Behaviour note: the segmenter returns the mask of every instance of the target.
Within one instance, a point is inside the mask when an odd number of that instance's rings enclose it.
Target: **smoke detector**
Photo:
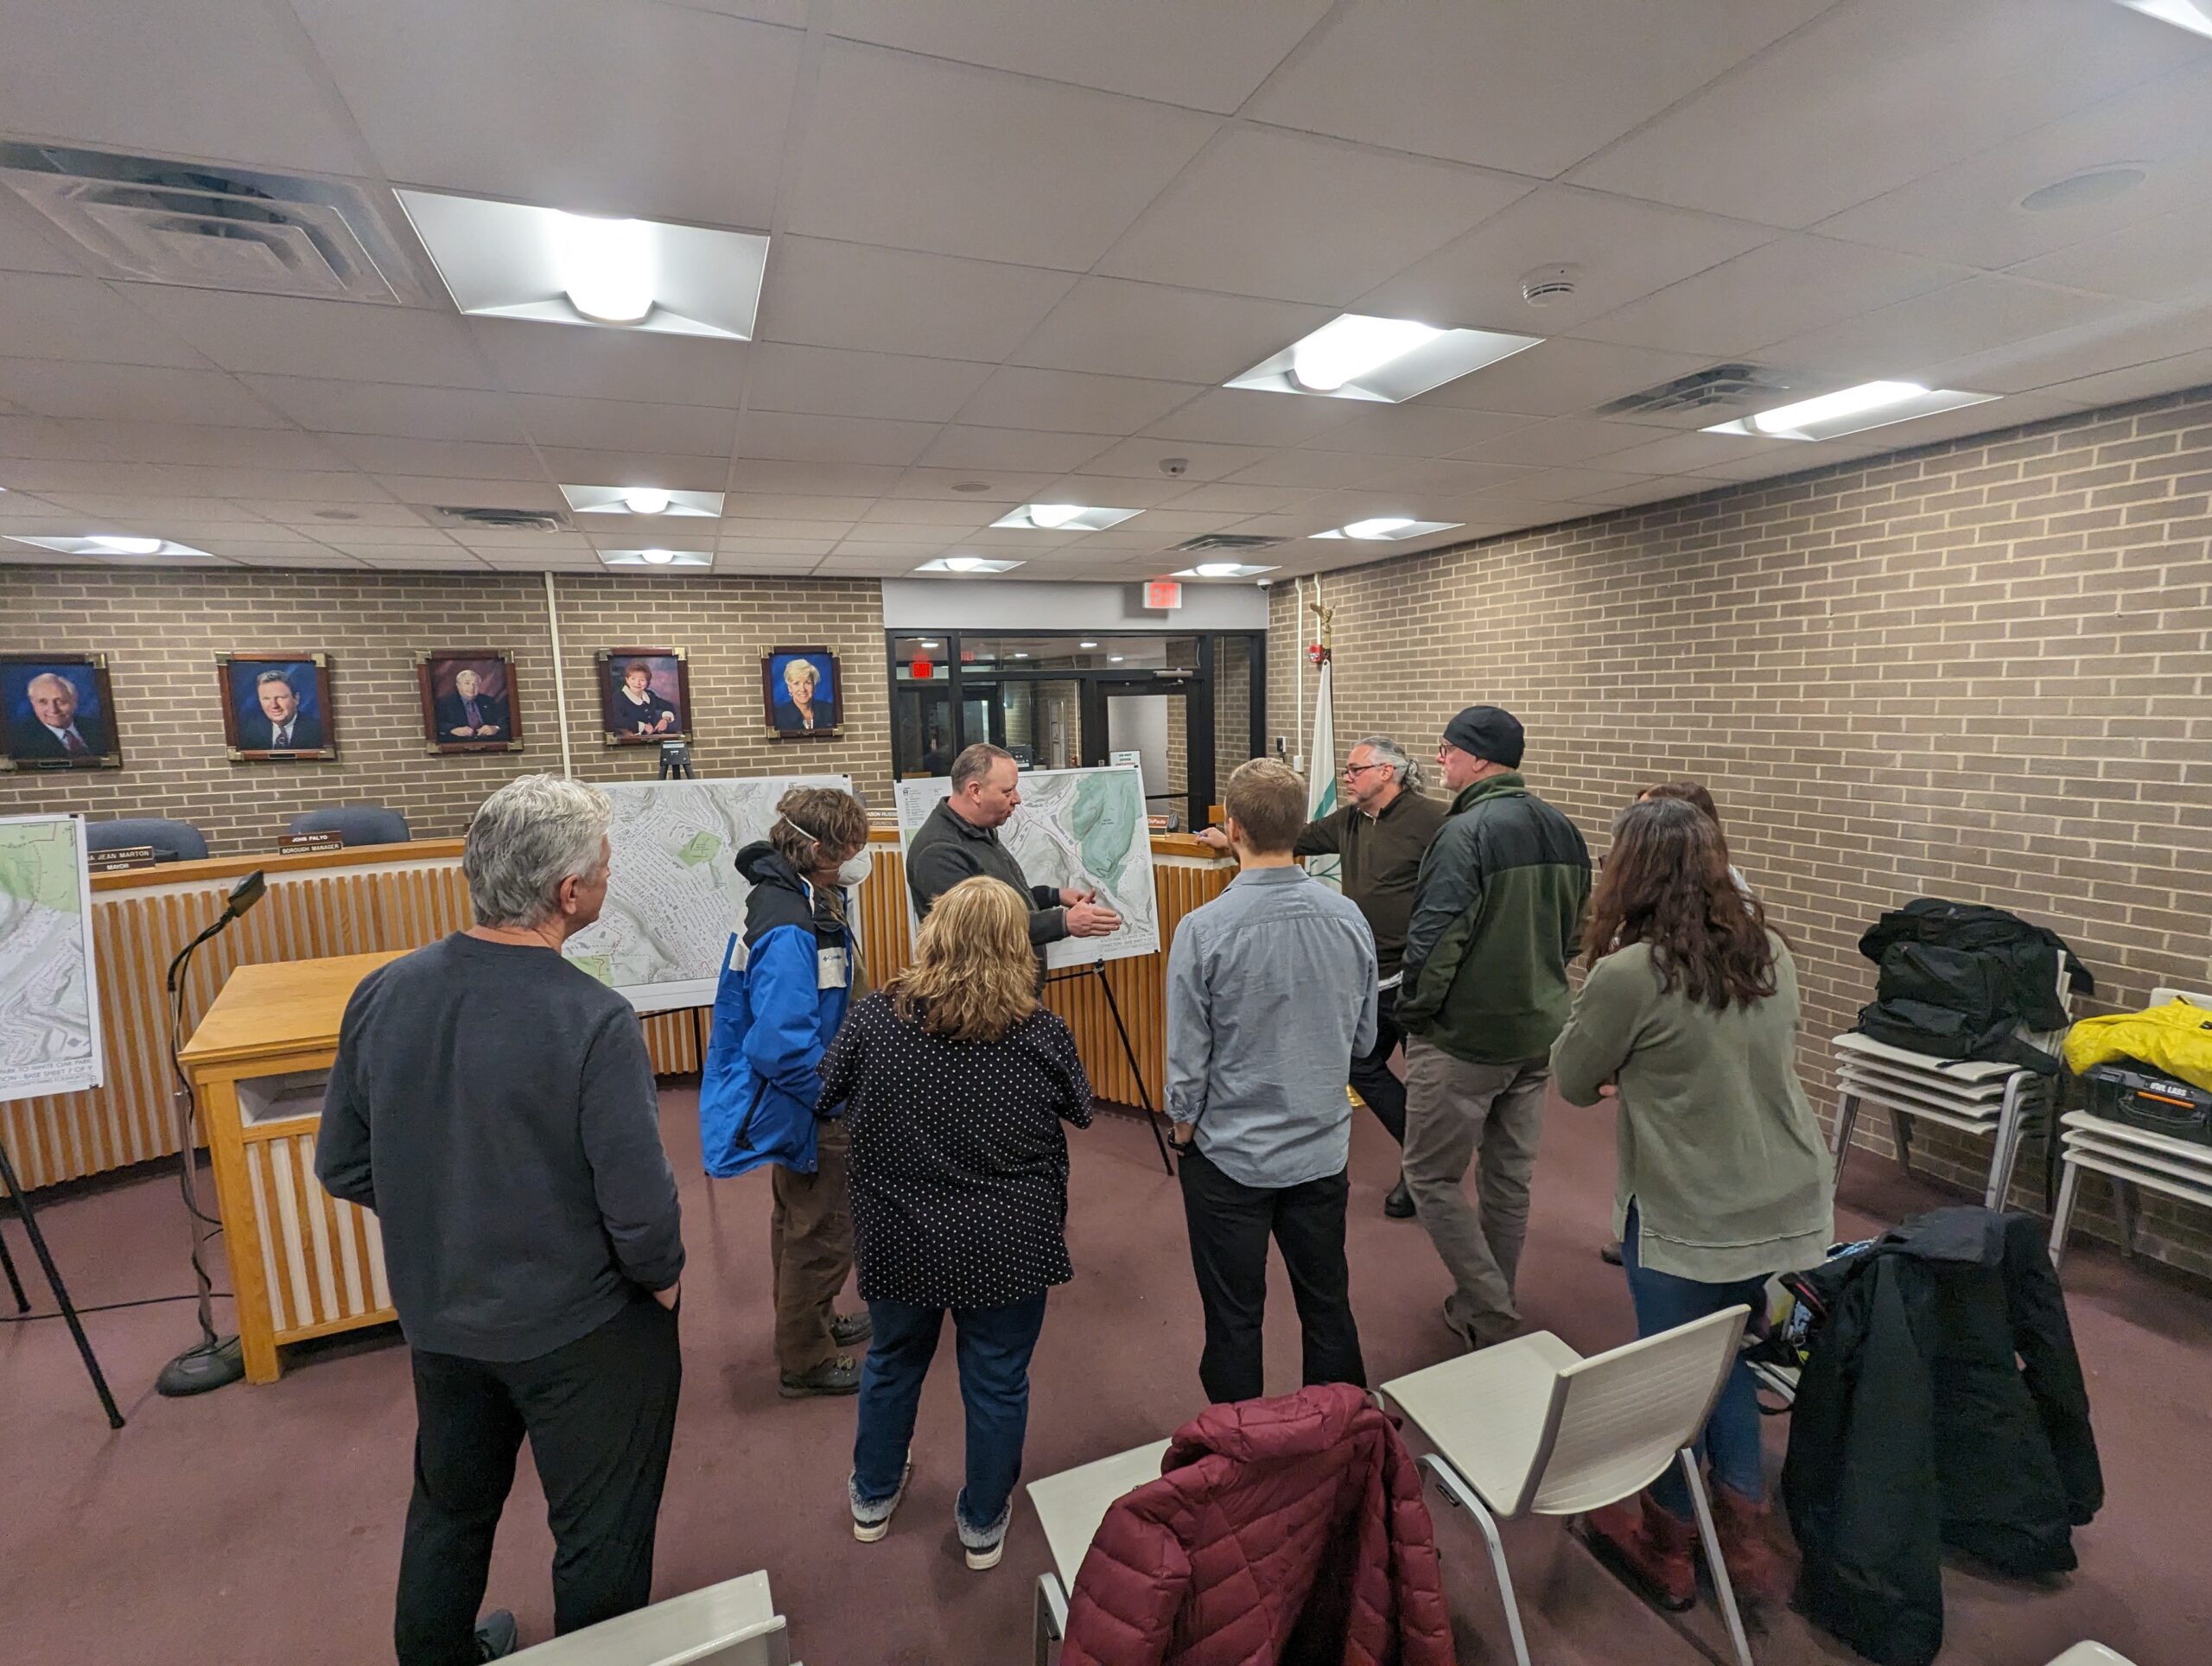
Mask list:
[[[432,524],[446,527],[551,533],[569,529],[569,517],[558,512],[496,507],[435,506],[422,509]]]
[[[35,143],[0,142],[0,180],[66,235],[103,276],[130,281],[397,305],[434,299],[385,215],[365,191],[349,183]]]
[[[1525,302],[1531,307],[1540,308],[1553,305],[1575,294],[1580,269],[1573,265],[1563,264],[1538,267],[1521,278],[1521,293]]]

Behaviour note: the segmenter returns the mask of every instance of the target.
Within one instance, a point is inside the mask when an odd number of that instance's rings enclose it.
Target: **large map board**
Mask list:
[[[83,819],[72,814],[0,818],[0,1101],[84,1091],[102,1084],[103,1052]]]
[[[741,925],[749,884],[734,870],[734,857],[742,846],[767,836],[783,794],[798,785],[852,790],[849,776],[823,774],[709,780],[636,782],[608,785],[615,809],[609,833],[613,862],[607,895],[598,923],[565,942],[563,954],[628,998],[641,1014],[712,1005],[731,932]]]
[[[998,833],[1032,885],[1097,889],[1097,900],[1121,916],[1121,928],[1108,937],[1066,939],[1046,945],[1047,966],[1054,968],[1155,953],[1160,947],[1155,887],[1141,775],[1135,766],[1022,771],[1019,783],[1022,803]],[[897,782],[895,792],[902,850],[950,789],[948,778]]]

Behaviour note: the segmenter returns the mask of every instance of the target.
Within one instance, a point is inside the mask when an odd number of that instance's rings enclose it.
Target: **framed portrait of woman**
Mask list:
[[[762,656],[764,714],[768,735],[776,739],[835,738],[842,735],[842,674],[837,654],[825,646],[773,648]]]
[[[121,768],[123,762],[105,656],[99,653],[9,653],[0,654],[0,708],[5,717],[5,753],[0,755],[0,772]]]
[[[417,652],[415,657],[426,752],[436,755],[523,750],[518,693],[512,652],[496,649],[472,648]]]
[[[693,739],[685,650],[664,647],[620,647],[598,650],[606,745],[612,747],[649,745]]]

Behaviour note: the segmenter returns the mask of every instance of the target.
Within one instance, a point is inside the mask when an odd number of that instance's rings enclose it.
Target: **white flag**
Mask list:
[[[1308,755],[1308,820],[1318,820],[1334,811],[1339,801],[1334,736],[1332,702],[1332,662],[1325,658],[1320,666],[1312,744]],[[1340,889],[1341,860],[1338,855],[1332,853],[1306,858],[1306,868],[1314,877]]]

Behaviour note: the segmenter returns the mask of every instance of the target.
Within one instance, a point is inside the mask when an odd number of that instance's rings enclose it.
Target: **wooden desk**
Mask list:
[[[323,1076],[333,1063],[346,1004],[363,976],[398,957],[388,952],[241,966],[232,972],[181,1053],[211,1154],[246,1376],[257,1384],[276,1381],[280,1345],[394,1319],[377,1222],[366,1211],[329,1197],[314,1173]]]

